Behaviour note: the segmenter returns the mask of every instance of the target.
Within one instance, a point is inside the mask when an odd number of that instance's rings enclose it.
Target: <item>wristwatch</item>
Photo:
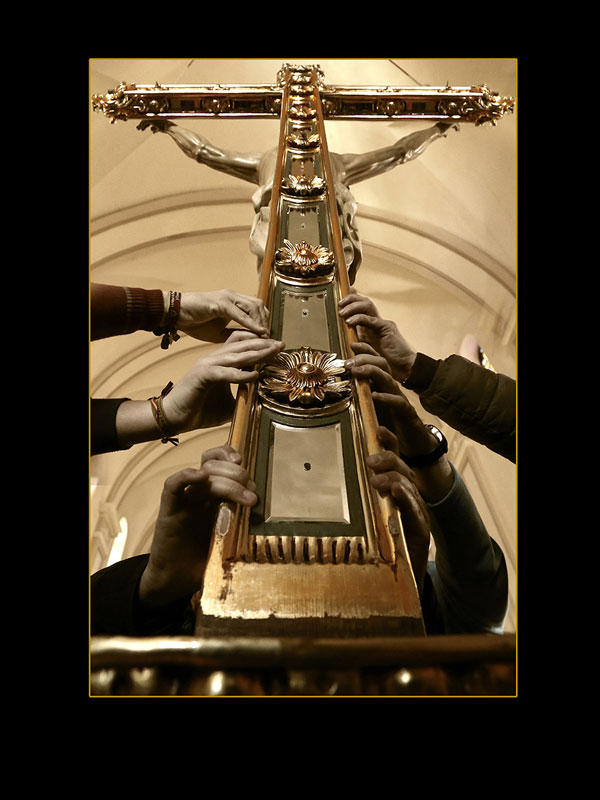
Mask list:
[[[439,443],[435,449],[430,453],[423,455],[419,455],[408,457],[401,456],[403,460],[410,468],[417,468],[427,466],[433,464],[443,455],[448,452],[448,443],[445,436],[438,428],[431,424],[426,424],[425,427],[435,436]]]

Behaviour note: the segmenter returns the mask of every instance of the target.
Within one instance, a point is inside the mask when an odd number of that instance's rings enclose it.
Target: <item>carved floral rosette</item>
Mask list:
[[[286,141],[286,145],[291,148],[305,151],[314,150],[320,148],[321,143],[319,134],[310,134],[305,130],[299,130],[287,136]]]
[[[351,381],[338,379],[346,372],[343,360],[339,359],[336,353],[325,353],[306,346],[294,351],[283,351],[265,365],[261,373],[260,385],[262,390],[279,401],[291,405],[298,405],[308,408],[321,405],[327,402],[337,402],[351,393]]]
[[[288,276],[307,279],[327,275],[332,272],[334,264],[334,254],[322,245],[311,245],[304,241],[294,244],[285,238],[283,246],[278,249],[275,254],[275,266],[278,273]]]
[[[308,177],[304,175],[298,176],[290,176],[282,180],[282,189],[288,194],[300,197],[317,195],[323,193],[326,187],[326,181],[319,177]]]

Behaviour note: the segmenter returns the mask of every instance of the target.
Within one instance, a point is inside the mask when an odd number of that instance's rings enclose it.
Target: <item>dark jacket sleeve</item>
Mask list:
[[[455,479],[452,489],[443,500],[435,504],[427,504],[436,548],[435,562],[428,563],[424,595],[422,602],[426,626],[428,634],[501,633],[508,608],[509,596],[506,561],[499,545],[491,538],[461,477],[452,465]]]
[[[118,407],[129,398],[96,399],[92,398],[90,402],[90,452],[92,456],[103,453],[129,449],[120,445],[117,438],[115,421]]]
[[[435,360],[419,352],[408,380],[403,383],[405,387],[416,392],[424,409],[435,415],[464,435],[515,463],[516,459],[516,382],[507,376],[493,372],[457,355],[453,355],[443,360]]]
[[[190,635],[193,631],[193,613],[189,598],[183,598],[158,611],[150,613],[141,610],[138,599],[138,588],[141,577],[148,562],[149,554],[145,554],[120,561],[93,574],[90,581],[90,635],[137,636],[176,635]]]

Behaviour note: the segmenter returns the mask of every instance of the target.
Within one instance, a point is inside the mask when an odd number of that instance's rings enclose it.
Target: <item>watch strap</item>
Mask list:
[[[411,456],[409,457],[401,456],[403,461],[411,468],[418,468],[428,466],[439,460],[442,456],[448,452],[448,443],[444,435],[438,429],[429,424],[425,426],[430,429],[434,429],[439,432],[441,439],[437,447],[431,452],[427,454]]]

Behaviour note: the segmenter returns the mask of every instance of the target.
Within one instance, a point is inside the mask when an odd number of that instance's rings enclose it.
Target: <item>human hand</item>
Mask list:
[[[231,320],[261,337],[268,335],[269,312],[259,298],[244,295],[227,289],[213,292],[182,292],[179,316],[176,324],[178,329],[197,339],[213,342],[225,342],[233,332],[225,328]]]
[[[227,501],[250,507],[257,503],[256,486],[241,463],[241,456],[230,445],[209,449],[203,454],[200,469],[187,468],[169,477],[164,484],[149,560],[139,585],[139,598],[142,606],[149,609],[160,607],[192,594],[201,587],[209,549],[213,523],[219,504]]]
[[[383,495],[387,494],[391,496],[399,508],[405,539],[419,594],[422,594],[430,543],[430,521],[426,505],[416,486],[414,473],[399,457],[397,451],[397,440],[393,433],[384,427],[379,427],[378,437],[384,447],[390,448],[381,453],[369,455],[366,460],[367,467],[372,471],[368,478],[371,486]]]
[[[168,128],[174,124],[170,120],[159,118],[154,119],[145,119],[139,122],[135,129],[143,131],[149,127],[152,133],[161,132],[166,132]]]
[[[460,124],[451,122],[446,123],[444,122],[440,122],[435,125],[440,131],[444,135],[446,135],[446,131],[451,128],[452,128],[458,132],[460,129]]]
[[[231,419],[235,403],[230,384],[250,383],[258,378],[259,372],[256,368],[249,371],[243,367],[253,367],[273,357],[283,349],[284,342],[261,338],[247,331],[235,331],[224,345],[197,361],[192,368],[172,389],[163,399],[163,409],[170,431],[177,433],[220,425]]]
[[[396,451],[401,457],[408,458],[432,453],[438,446],[439,442],[426,426],[417,413],[392,376],[386,362],[368,345],[362,343],[362,353],[344,362],[354,377],[370,381],[373,400],[378,417],[394,434]],[[442,456],[431,465],[413,469],[414,481],[424,498],[430,502],[436,502],[445,496],[453,485],[453,475],[451,467],[446,457]]]
[[[427,429],[412,405],[403,393],[392,375],[388,362],[369,345],[362,342],[356,344],[354,357],[345,361],[345,365],[355,378],[364,379],[370,382],[374,404],[380,418],[391,428],[398,439],[399,452],[406,457],[425,454],[434,450],[438,442]]]
[[[355,327],[360,342],[350,344],[353,351],[357,353],[363,352],[360,347],[361,342],[371,346],[377,353],[385,358],[390,365],[393,376],[398,380],[405,380],[408,376],[416,358],[416,352],[400,333],[395,323],[381,318],[373,301],[366,297],[360,295],[352,288],[349,293],[339,301],[339,314],[349,326]]]

